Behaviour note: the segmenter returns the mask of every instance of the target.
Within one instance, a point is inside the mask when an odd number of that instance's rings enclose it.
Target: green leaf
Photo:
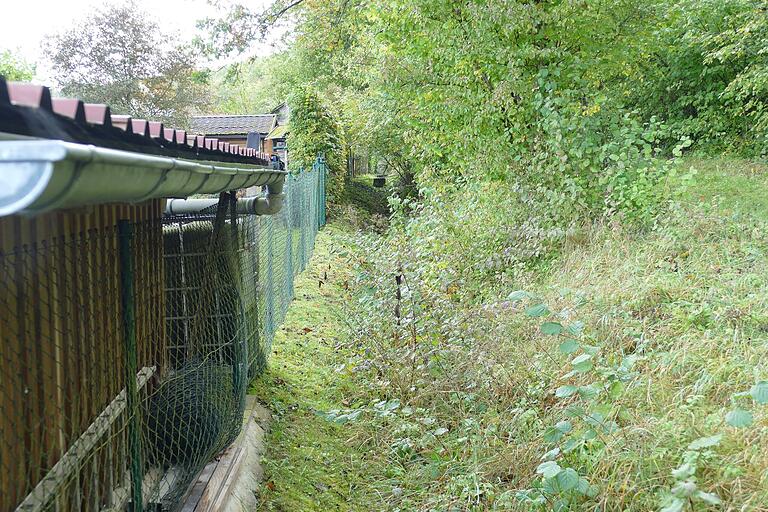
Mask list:
[[[751,412],[743,409],[736,409],[731,411],[727,414],[725,418],[727,423],[732,426],[736,428],[742,428],[751,425],[753,421],[753,416]]]
[[[552,461],[547,461],[540,464],[536,469],[536,473],[541,475],[545,478],[552,478],[558,475],[562,470],[562,468],[556,462]]]
[[[568,339],[564,341],[559,345],[559,351],[566,355],[574,353],[579,349],[580,345],[577,340],[573,339]]]
[[[563,437],[564,433],[556,428],[554,427],[549,427],[544,433],[543,438],[546,443],[554,443],[558,441]]]
[[[555,478],[556,479],[557,485],[561,492],[565,492],[570,490],[576,488],[579,482],[579,475],[573,468],[567,468],[560,472],[559,472]]]
[[[573,418],[580,418],[586,416],[586,410],[581,406],[574,404],[567,407],[564,412],[566,416]]]
[[[698,450],[715,446],[719,444],[722,438],[722,434],[717,434],[712,436],[706,437],[702,437],[695,440],[688,445],[688,450]]]
[[[530,317],[541,317],[546,316],[550,314],[549,310],[545,304],[539,304],[529,307],[525,312],[525,314]]]
[[[696,467],[690,463],[685,463],[680,466],[671,472],[672,476],[677,480],[683,480],[688,478],[694,475],[696,471]]]
[[[555,459],[561,453],[561,449],[559,447],[555,447],[544,454],[541,458],[542,461],[551,461]]]
[[[713,493],[708,493],[700,490],[695,493],[695,497],[704,502],[711,505],[718,505],[723,504],[721,500],[718,496]]]
[[[571,422],[566,420],[562,420],[555,425],[555,428],[564,434],[569,432],[572,430],[572,426]]]
[[[568,326],[568,332],[575,336],[579,336],[582,332],[585,326],[584,322],[579,321],[575,321]]]
[[[758,403],[763,405],[768,403],[768,381],[760,381],[751,388],[750,393],[754,401]]]
[[[548,335],[560,335],[563,331],[563,326],[558,322],[546,322],[541,325],[540,329],[543,334]]]
[[[585,353],[586,353],[593,356],[597,354],[599,352],[600,348],[598,347],[585,344],[583,344],[582,347]]]
[[[598,386],[594,384],[589,384],[591,385],[582,386],[578,388],[578,392],[580,397],[587,400],[591,399],[595,397],[599,394],[601,390]]]
[[[575,371],[579,373],[584,373],[592,369],[593,365],[591,360],[592,356],[588,354],[583,354],[578,356],[571,361]]]
[[[624,383],[620,381],[615,381],[610,384],[608,393],[610,398],[614,400],[618,399],[624,391],[625,387]]]
[[[507,300],[514,302],[517,302],[522,300],[528,297],[529,295],[528,293],[522,290],[518,290],[513,292],[508,295]]]
[[[634,366],[637,360],[637,356],[635,355],[631,355],[624,357],[622,360],[621,367],[627,370],[627,371],[631,370]]]
[[[682,499],[678,498],[672,498],[665,507],[661,508],[659,512],[681,512],[686,503]]]
[[[585,442],[581,439],[575,438],[577,439],[569,439],[564,443],[562,449],[564,453],[568,453],[572,451],[581,447]]]
[[[600,411],[595,411],[590,413],[584,417],[584,421],[588,424],[594,427],[598,427],[602,425],[605,421],[605,417]]]
[[[563,398],[571,396],[577,392],[578,387],[571,385],[565,385],[557,388],[555,392],[555,396],[559,398]]]
[[[598,488],[594,485],[590,485],[588,480],[580,476],[578,484],[576,488],[577,492],[583,495],[593,498],[598,494]]]

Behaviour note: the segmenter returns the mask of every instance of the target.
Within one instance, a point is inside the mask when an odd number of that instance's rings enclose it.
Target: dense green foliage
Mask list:
[[[389,228],[384,236],[351,237],[348,264],[359,271],[352,288],[358,300],[346,306],[351,328],[342,346],[348,357],[336,370],[355,384],[344,394],[347,405],[322,412],[329,422],[345,425],[365,456],[373,510],[706,510],[718,507],[759,511],[768,500],[765,490],[766,350],[765,216],[752,210],[766,202],[748,190],[766,186],[762,165],[682,160],[687,151],[730,151],[756,157],[766,154],[768,3],[756,0],[547,1],[413,0],[303,0],[292,11],[297,23],[284,77],[323,105],[332,105],[347,144],[384,158],[399,176],[413,178],[416,194],[394,194]],[[269,16],[291,3],[279,1]],[[299,131],[320,134],[309,124]]]
[[[28,81],[33,78],[35,71],[35,67],[14,55],[10,50],[0,50],[0,76],[10,81]]]
[[[652,33],[643,42],[643,54],[630,74],[633,86],[627,88],[628,102],[647,115],[654,114],[667,122],[669,133],[673,135],[686,135],[705,146],[746,152],[758,155],[768,153],[768,51],[768,2],[757,0],[688,0],[679,2],[668,2],[663,20],[652,26]]]

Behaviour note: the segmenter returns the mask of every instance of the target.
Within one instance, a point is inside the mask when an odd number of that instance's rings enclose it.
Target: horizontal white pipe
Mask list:
[[[220,162],[199,162],[50,140],[0,141],[0,216],[16,214],[33,214],[54,209],[68,208],[92,204],[117,203],[134,203],[156,198],[188,197],[195,194],[212,194],[253,186],[277,186],[281,189],[287,173],[264,166],[250,166]]]
[[[257,215],[272,215],[279,212],[282,207],[285,195],[282,193],[283,189],[283,182],[277,182],[266,185],[266,194],[262,197],[250,197],[237,199],[236,210],[238,214]],[[166,204],[165,215],[172,215],[196,213],[215,207],[218,203],[218,199],[171,199]]]

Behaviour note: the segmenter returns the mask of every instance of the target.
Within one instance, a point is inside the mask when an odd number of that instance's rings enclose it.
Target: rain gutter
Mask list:
[[[277,213],[282,205],[282,189],[287,172],[260,166],[177,159],[52,140],[0,140],[0,216],[19,214],[36,214],[49,210],[107,203],[136,203],[159,198],[184,198],[197,194],[212,194],[254,186],[266,186],[267,194],[262,204],[273,196],[271,204],[260,208],[268,214]]]

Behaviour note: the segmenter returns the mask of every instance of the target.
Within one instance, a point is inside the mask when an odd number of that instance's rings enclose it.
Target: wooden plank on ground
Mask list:
[[[192,486],[180,512],[213,512],[221,510],[229,496],[234,484],[237,480],[246,455],[245,445],[247,431],[250,424],[254,422],[256,415],[256,407],[257,403],[254,397],[248,397],[244,414],[244,426],[237,438],[218,458],[206,465],[197,480]]]

